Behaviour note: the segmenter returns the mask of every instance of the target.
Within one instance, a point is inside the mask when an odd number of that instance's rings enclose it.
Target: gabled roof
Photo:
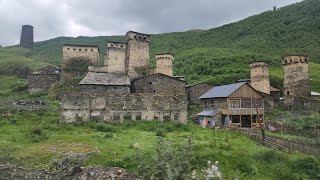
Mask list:
[[[129,77],[121,74],[111,73],[104,73],[88,72],[85,78],[82,79],[79,84],[82,85],[108,85],[112,86],[112,85],[116,86],[123,85],[130,85],[130,82]]]
[[[238,83],[225,85],[219,86],[214,87],[207,92],[201,96],[200,95],[199,99],[216,98],[228,97],[229,96],[238,89],[245,84],[248,84],[245,82],[240,82]]]
[[[221,112],[220,110],[204,110],[202,111],[196,115],[200,116],[208,116],[212,117]]]

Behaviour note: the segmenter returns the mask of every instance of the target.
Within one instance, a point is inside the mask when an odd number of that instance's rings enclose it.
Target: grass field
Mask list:
[[[156,121],[138,122],[127,122],[123,124],[108,124],[97,122],[92,122],[79,126],[63,123],[59,123],[57,111],[42,110],[37,112],[13,112],[13,116],[9,118],[2,118],[0,122],[0,148],[1,152],[0,161],[10,161],[34,168],[50,168],[52,159],[60,158],[67,152],[78,153],[95,152],[96,155],[90,157],[85,163],[85,165],[95,165],[124,167],[135,173],[138,163],[136,157],[138,152],[142,154],[144,159],[151,160],[155,153],[155,147],[157,140],[156,131],[160,128],[166,132],[164,138],[174,144],[180,144],[186,142],[190,137],[195,145],[193,152],[195,160],[192,162],[195,168],[199,170],[206,165],[207,160],[215,161],[219,160],[220,167],[224,176],[229,178],[236,176],[246,179],[271,179],[296,178],[301,177],[306,178],[315,177],[315,170],[310,172],[302,167],[297,168],[295,165],[300,161],[306,162],[304,165],[315,163],[320,166],[320,160],[315,157],[304,155],[297,153],[288,153],[269,149],[262,146],[256,142],[239,133],[222,130],[203,129],[191,124],[185,125],[170,123],[160,123]]]

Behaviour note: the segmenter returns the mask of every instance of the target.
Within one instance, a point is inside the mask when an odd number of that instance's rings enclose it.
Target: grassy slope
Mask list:
[[[192,83],[206,80],[218,85],[233,82],[238,78],[249,78],[249,68],[248,63],[254,60],[263,60],[276,67],[281,67],[280,60],[283,55],[288,54],[305,54],[309,55],[312,62],[320,62],[320,3],[316,0],[305,0],[304,2],[288,6],[276,11],[269,11],[248,18],[241,21],[205,31],[193,31],[159,34],[151,35],[150,54],[151,64],[154,65],[154,57],[156,53],[170,52],[175,54],[174,71],[176,75],[185,75],[188,82]],[[106,41],[124,41],[124,36],[119,36],[103,37],[88,37],[68,38],[62,37],[37,43],[34,50],[53,64],[60,65],[61,55],[61,43],[69,43],[92,44],[99,45],[101,52],[101,59],[103,58]],[[271,68],[271,81],[274,86],[281,88],[281,77],[277,72],[273,73]],[[320,70],[316,65],[310,68],[311,74],[314,74]],[[320,91],[319,86],[312,82],[312,90]]]
[[[171,140],[175,143],[182,143],[192,136],[196,147],[194,154],[196,158],[194,164],[198,170],[204,166],[207,160],[219,160],[223,175],[231,177],[237,174],[246,179],[279,179],[299,176],[301,170],[295,167],[296,162],[302,159],[312,158],[295,152],[291,154],[265,148],[244,136],[240,134],[223,130],[216,131],[209,129],[205,129],[199,128],[193,125],[179,126],[169,123],[170,124],[161,125],[157,122],[146,122],[123,124],[106,125],[108,130],[114,133],[114,138],[105,138],[106,132],[100,131],[95,128],[96,124],[92,123],[84,126],[73,126],[69,124],[61,124],[57,123],[57,114],[52,112],[36,112],[34,113],[17,113],[11,118],[0,121],[0,148],[3,152],[0,156],[3,159],[12,157],[17,158],[16,161],[30,167],[37,167],[48,168],[50,164],[51,159],[61,157],[62,152],[84,153],[85,152],[97,152],[97,156],[92,156],[86,163],[87,165],[96,164],[107,166],[113,166],[124,167],[134,172],[137,165],[135,158],[138,151],[149,158],[155,153],[154,146],[156,142],[155,129],[162,126],[167,129],[171,129],[170,133],[166,134],[166,139]],[[42,129],[46,137],[37,143],[31,142],[30,131],[36,127]],[[16,124],[11,123],[14,118],[18,120]]]

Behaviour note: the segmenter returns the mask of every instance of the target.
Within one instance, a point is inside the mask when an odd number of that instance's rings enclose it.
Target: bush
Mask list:
[[[257,159],[259,159],[268,163],[274,163],[283,161],[286,158],[283,155],[278,152],[274,150],[270,150],[268,151],[259,153],[257,156]]]
[[[28,139],[32,142],[38,143],[44,140],[47,140],[48,138],[48,137],[45,132],[46,131],[44,131],[40,128],[37,127],[32,129],[31,128],[30,133],[29,131],[26,135]]]
[[[293,162],[293,169],[300,174],[304,174],[308,176],[309,176],[310,179],[316,179],[320,177],[320,163],[315,160],[314,158],[308,157],[309,158],[300,159]]]
[[[163,137],[164,137],[166,132],[163,128],[159,128],[157,129],[156,130],[156,136]]]
[[[115,131],[113,127],[105,123],[100,122],[94,125],[96,126],[94,127],[97,131],[104,132],[114,132]]]
[[[114,134],[111,132],[107,132],[104,137],[108,139],[109,139],[113,138]]]

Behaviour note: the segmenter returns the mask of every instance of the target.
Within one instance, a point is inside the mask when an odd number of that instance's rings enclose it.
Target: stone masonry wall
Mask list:
[[[31,93],[43,92],[47,91],[50,87],[52,85],[58,81],[60,80],[60,74],[29,74],[28,77],[28,91]]]
[[[250,70],[251,81],[251,85],[253,88],[266,94],[270,94],[270,86],[269,75],[268,64],[263,62],[254,62],[250,64],[251,72]]]
[[[114,86],[96,85],[86,85],[82,84],[84,85],[79,85],[81,92],[83,92],[91,94],[101,94],[108,93],[125,94],[130,93],[130,86]]]
[[[139,78],[133,81],[132,81],[131,85],[132,87],[132,91],[138,93],[160,93],[173,95],[180,94],[185,94],[185,82],[179,80],[169,76],[161,74],[153,74],[155,75],[151,75]]]
[[[154,94],[138,93],[122,95],[110,94],[89,96],[91,95],[83,93],[73,94],[75,93],[64,93],[61,97],[60,117],[62,121],[69,122],[73,122],[79,120],[85,121],[94,118],[110,122],[122,122],[126,120],[147,120],[174,121],[183,123],[187,123],[187,100],[186,95],[181,95],[175,96]]]
[[[170,54],[159,54],[157,55],[156,56],[156,73],[161,73],[169,76],[173,76],[173,65],[174,57]]]
[[[134,32],[130,31],[126,34],[127,43],[128,47],[127,50],[127,63],[126,68],[127,74],[131,77],[136,77],[140,75],[141,73],[135,70],[142,68],[148,69],[149,63],[149,47],[150,35]]]
[[[291,97],[299,97],[301,96],[310,97],[311,94],[310,87],[308,68],[308,60],[306,57],[302,56],[285,56],[282,62],[284,73],[283,87],[283,91],[284,99],[285,104],[289,104],[293,102],[291,99],[294,99]]]
[[[125,74],[126,67],[127,45],[128,44],[111,42],[109,43],[107,43],[105,60],[104,63],[108,68],[108,72],[112,72],[121,73]]]
[[[192,105],[201,105],[201,103],[199,97],[208,91],[213,88],[213,85],[209,83],[200,83],[198,84],[197,84],[189,86],[186,87],[186,91],[188,98],[189,104]]]
[[[71,59],[76,58],[80,58],[87,59],[90,64],[94,65],[98,65],[99,57],[99,51],[98,47],[86,46],[78,45],[80,46],[74,45],[76,46],[68,45],[63,45],[62,64],[62,71],[66,66],[67,68],[68,63],[70,63]]]

